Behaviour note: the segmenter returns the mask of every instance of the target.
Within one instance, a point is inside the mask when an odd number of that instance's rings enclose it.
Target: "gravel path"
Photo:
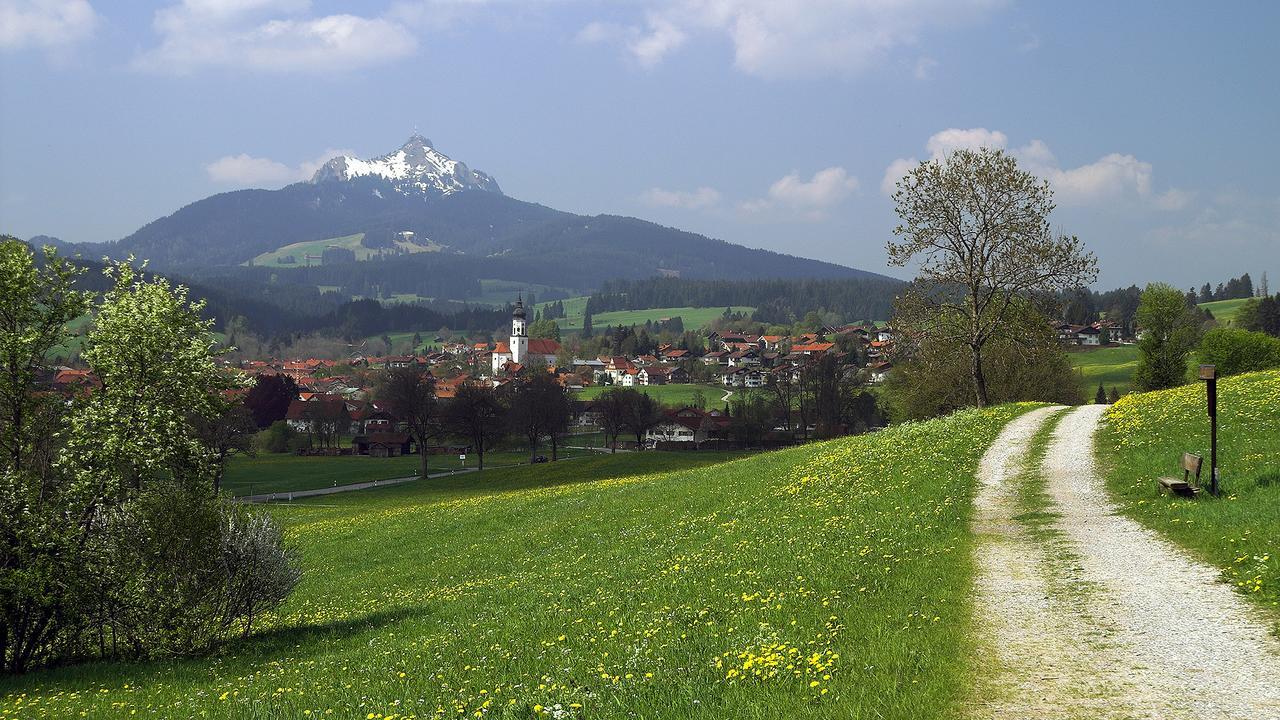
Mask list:
[[[1072,410],[1045,407],[1010,423],[980,464],[975,526],[978,536],[975,617],[982,668],[969,705],[975,718],[1025,718],[1280,719],[1280,642],[1230,588],[1218,581],[1218,573],[1115,511],[1093,469],[1093,435],[1103,406],[1087,406]],[[1024,474],[1028,444],[1038,429],[1057,413],[1063,413],[1042,466]],[[1050,505],[1038,509],[1057,514],[1038,524],[1029,520],[1027,502],[1018,495],[1023,483],[1043,481]]]

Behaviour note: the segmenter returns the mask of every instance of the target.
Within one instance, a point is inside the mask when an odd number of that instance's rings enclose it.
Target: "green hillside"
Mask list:
[[[683,406],[693,404],[696,399],[696,394],[700,392],[707,407],[717,407],[722,404],[721,399],[725,396],[726,388],[716,385],[682,384],[663,385],[635,387],[635,389],[654,398],[659,403],[670,406]],[[580,399],[589,400],[598,397],[612,386],[590,386],[575,394]]]
[[[449,717],[541,718],[925,718],[954,712],[970,675],[971,504],[976,463],[1005,422],[1025,408],[1006,406],[723,463],[718,455],[630,452],[327,497],[277,509],[306,569],[302,584],[284,607],[248,640],[229,643],[213,658],[138,664],[108,663],[62,668],[0,680],[0,717],[414,718]]]
[[[1199,307],[1210,311],[1220,324],[1227,326],[1231,325],[1240,308],[1249,299],[1236,299],[1216,301],[1204,303],[1200,303]]]
[[[310,265],[320,265],[319,258],[326,249],[335,247],[348,249],[354,252],[357,261],[364,261],[388,251],[364,247],[361,243],[365,234],[358,233],[341,237],[295,243],[283,246],[275,250],[257,255],[250,261],[242,264],[248,265],[272,267],[304,267],[308,266],[307,255],[313,256]],[[420,244],[416,242],[398,240],[394,242],[397,249],[406,253],[438,252],[443,246],[430,241]],[[291,263],[288,258],[293,258]]]
[[[1219,501],[1206,497],[1190,500],[1156,496],[1155,479],[1163,475],[1181,475],[1179,461],[1184,451],[1204,456],[1204,484],[1209,478],[1209,421],[1205,411],[1205,388],[1198,382],[1170,390],[1127,396],[1110,408],[1098,445],[1099,461],[1107,473],[1108,485],[1126,513],[1163,533],[1221,569],[1225,578],[1240,591],[1274,609],[1280,608],[1280,371],[1266,371],[1219,380],[1219,459],[1223,497]]]
[[[637,310],[612,311],[595,314],[592,319],[594,329],[598,330],[607,326],[625,325],[641,325],[648,321],[657,322],[679,316],[686,330],[695,330],[709,324],[724,313],[725,307],[700,308],[690,307],[669,307]],[[582,329],[586,306],[587,297],[576,297],[563,300],[566,317],[555,320],[561,329],[577,331]],[[750,306],[732,306],[732,311],[750,316],[756,309]],[[539,303],[537,308],[542,311],[550,303]]]
[[[1133,375],[1136,369],[1139,357],[1139,351],[1137,345],[1119,345],[1070,351],[1067,355],[1073,367],[1081,373],[1081,387],[1084,398],[1091,401],[1100,382],[1109,390],[1114,386],[1123,395],[1131,390]]]

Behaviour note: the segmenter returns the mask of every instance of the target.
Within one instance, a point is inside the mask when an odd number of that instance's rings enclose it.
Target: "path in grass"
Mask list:
[[[979,470],[976,525],[979,534],[976,624],[983,641],[982,661],[989,671],[978,681],[972,707],[977,717],[1186,718],[1280,718],[1280,640],[1269,634],[1257,612],[1220,581],[1218,571],[1189,557],[1186,553],[1115,511],[1094,468],[1093,437],[1104,406],[1085,406],[1065,413],[1051,432],[1045,425],[1056,409],[1043,409],[1011,423],[987,454]]]

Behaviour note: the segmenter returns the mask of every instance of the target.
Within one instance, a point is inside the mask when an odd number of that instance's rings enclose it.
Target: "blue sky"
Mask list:
[[[0,0],[0,230],[25,237],[43,232],[73,241],[111,240],[209,194],[244,187],[282,187],[334,154],[378,155],[398,147],[416,127],[447,154],[495,176],[509,195],[564,210],[633,215],[740,243],[886,272],[884,246],[896,222],[884,179],[906,165],[964,145],[1001,145],[1054,185],[1059,203],[1055,225],[1084,239],[1102,260],[1099,287],[1164,280],[1184,286],[1270,270],[1273,289],[1280,285],[1280,100],[1275,72],[1280,68],[1280,3],[1024,3],[995,0],[665,0],[657,2],[406,0],[348,3],[300,0],[193,0],[151,3],[96,0]]]

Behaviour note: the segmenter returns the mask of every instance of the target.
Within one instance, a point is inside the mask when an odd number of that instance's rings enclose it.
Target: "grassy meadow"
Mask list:
[[[378,257],[380,250],[368,248],[361,244],[365,234],[357,233],[347,236],[300,242],[283,246],[273,251],[260,254],[244,264],[249,265],[271,267],[307,267],[306,255],[320,256],[326,249],[333,247],[349,249],[354,253],[357,261],[362,261]],[[425,244],[397,240],[394,245],[402,251],[411,253],[440,251],[442,246],[429,241]],[[293,256],[294,263],[281,262],[287,256]],[[314,264],[319,265],[319,259]]]
[[[1230,300],[1213,301],[1199,304],[1200,308],[1210,311],[1222,326],[1230,326],[1240,308],[1249,299],[1232,299]]]
[[[420,465],[420,457],[416,455],[387,458],[348,455],[331,457],[260,453],[253,457],[235,456],[229,458],[223,484],[225,490],[236,496],[295,491],[331,487],[372,481],[402,478],[417,475]],[[456,455],[438,455],[430,457],[429,466],[431,473],[478,467],[478,455],[469,453],[464,461]],[[523,449],[512,448],[485,453],[486,469],[528,463],[529,453]],[[582,457],[592,451],[561,448],[557,455],[562,458]],[[550,457],[550,447],[541,447],[539,453]],[[570,443],[577,444],[578,440],[571,436]],[[587,439],[598,439],[595,434]]]
[[[708,453],[635,453],[467,475],[330,497],[275,508],[306,569],[302,584],[288,602],[247,640],[228,642],[215,657],[150,663],[104,663],[61,668],[0,680],[0,717],[408,718],[793,718],[797,717],[926,718],[953,714],[970,675],[971,504],[976,463],[1002,426],[1026,406],[1003,406],[733,461]]]
[[[1215,499],[1204,493],[1195,500],[1158,495],[1155,479],[1163,475],[1182,475],[1179,464],[1183,452],[1199,453],[1205,458],[1202,485],[1208,485],[1210,439],[1204,385],[1198,382],[1170,390],[1126,396],[1108,410],[1105,424],[1099,436],[1098,454],[1110,487],[1125,513],[1161,532],[1223,570],[1223,577],[1245,594],[1280,613],[1280,371],[1269,371],[1219,379],[1219,459],[1222,497]]]
[[[686,406],[694,403],[696,394],[700,391],[708,408],[719,407],[726,391],[725,387],[714,385],[688,384],[667,384],[669,385],[637,386],[635,389],[651,397],[656,401],[666,406]],[[595,399],[612,387],[600,385],[585,388],[574,395],[576,399],[588,400]]]
[[[1109,390],[1114,386],[1122,394],[1129,392],[1132,386],[1132,378],[1139,359],[1139,351],[1137,345],[1114,345],[1095,348],[1069,350],[1067,356],[1073,367],[1080,373],[1083,398],[1088,401],[1092,401],[1100,382]]]

